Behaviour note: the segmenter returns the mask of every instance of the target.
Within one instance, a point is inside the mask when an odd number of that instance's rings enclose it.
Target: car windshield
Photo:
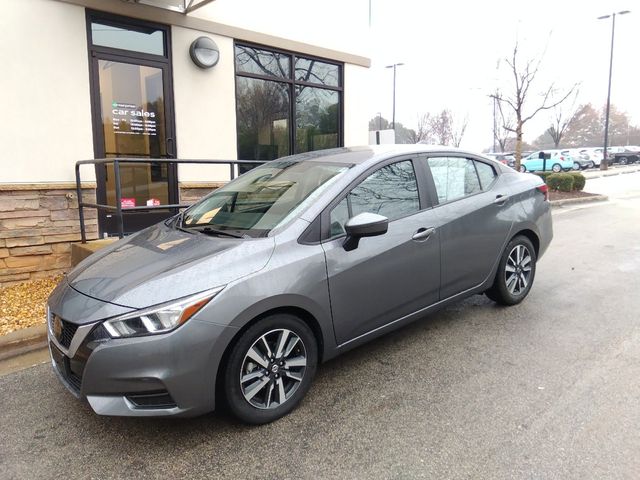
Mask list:
[[[346,170],[350,165],[316,161],[275,160],[251,170],[199,201],[184,212],[180,224],[181,228],[192,229],[216,235],[260,237],[266,236],[271,230],[288,219],[314,199]]]

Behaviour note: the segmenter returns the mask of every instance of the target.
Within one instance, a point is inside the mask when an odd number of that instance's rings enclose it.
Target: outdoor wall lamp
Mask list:
[[[191,43],[189,51],[192,61],[199,67],[203,69],[211,68],[217,64],[220,56],[218,47],[214,41],[209,37],[201,36]]]

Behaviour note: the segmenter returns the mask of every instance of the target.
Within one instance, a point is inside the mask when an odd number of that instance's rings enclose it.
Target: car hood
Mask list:
[[[275,243],[273,238],[243,239],[210,236],[174,229],[161,223],[137,233],[95,253],[80,263],[67,277],[68,284],[78,292],[103,301],[130,308],[143,308],[172,300],[229,283],[265,267],[273,251]]]

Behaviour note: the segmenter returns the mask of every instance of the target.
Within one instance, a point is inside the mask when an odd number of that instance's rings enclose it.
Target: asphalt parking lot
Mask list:
[[[189,420],[98,418],[68,394],[45,364],[0,377],[0,477],[5,478],[433,478],[640,478],[640,172],[588,181],[587,190],[607,190],[612,202],[554,210],[555,241],[539,264],[536,282],[527,300],[517,307],[499,308],[483,296],[477,296],[358,349],[322,366],[307,398],[293,414],[265,427],[240,426],[222,412]],[[624,194],[620,193],[617,182],[624,182]]]

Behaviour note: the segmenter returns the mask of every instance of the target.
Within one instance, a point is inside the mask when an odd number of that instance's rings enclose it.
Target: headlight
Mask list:
[[[183,299],[130,313],[106,321],[102,324],[112,338],[132,337],[165,333],[174,329],[185,323],[225,287],[218,287]]]

